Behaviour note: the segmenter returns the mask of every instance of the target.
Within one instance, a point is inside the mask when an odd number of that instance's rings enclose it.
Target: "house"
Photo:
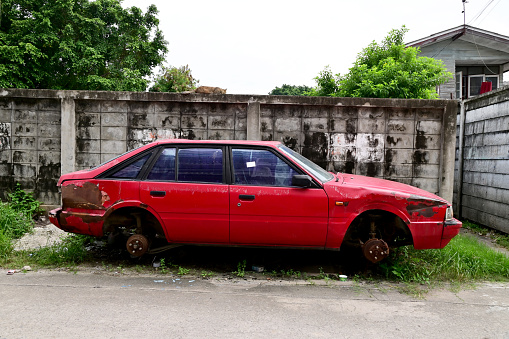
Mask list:
[[[497,89],[502,86],[503,74],[509,71],[509,37],[467,25],[461,25],[409,43],[407,47],[420,47],[421,51],[420,55],[442,60],[448,71],[454,74],[454,79],[439,86],[438,91],[441,99],[466,99],[481,94],[481,89],[490,86],[483,86],[483,82],[491,82],[491,90]]]

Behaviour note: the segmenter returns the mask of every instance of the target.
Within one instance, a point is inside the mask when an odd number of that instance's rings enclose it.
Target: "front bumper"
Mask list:
[[[442,248],[446,246],[456,235],[458,235],[462,226],[462,222],[458,220],[453,218],[454,219],[444,222],[443,232],[442,235],[440,247]]]

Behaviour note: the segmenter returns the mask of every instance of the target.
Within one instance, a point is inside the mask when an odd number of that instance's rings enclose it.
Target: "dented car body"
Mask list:
[[[362,251],[368,260],[376,263],[388,256],[391,247],[412,245],[417,249],[443,248],[459,231],[462,223],[453,218],[451,205],[444,199],[418,188],[386,180],[340,173],[330,173],[278,142],[232,141],[194,141],[173,139],[155,142],[126,153],[94,168],[63,175],[58,182],[62,195],[62,207],[50,212],[50,221],[65,231],[96,236],[123,234],[127,237],[126,246],[131,254],[137,256],[156,251],[156,239],[163,239],[169,244],[201,244],[239,246],[267,246],[329,249],[356,248]]]

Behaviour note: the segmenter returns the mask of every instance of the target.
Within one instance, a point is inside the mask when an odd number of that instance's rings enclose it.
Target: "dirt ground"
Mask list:
[[[50,246],[61,241],[64,238],[69,235],[69,234],[61,230],[54,225],[50,223],[46,217],[41,217],[35,225],[33,233],[27,234],[20,239],[15,243],[15,251],[24,250],[35,249]]]

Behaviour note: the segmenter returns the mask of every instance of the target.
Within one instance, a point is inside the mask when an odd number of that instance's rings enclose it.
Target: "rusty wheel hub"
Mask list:
[[[140,234],[135,234],[128,238],[126,245],[128,252],[132,255],[137,257],[141,256],[147,252],[149,247],[149,243],[148,239],[144,236]]]
[[[366,258],[373,263],[376,263],[388,257],[389,253],[389,248],[386,242],[381,239],[374,238],[367,240],[362,247],[363,253]]]

